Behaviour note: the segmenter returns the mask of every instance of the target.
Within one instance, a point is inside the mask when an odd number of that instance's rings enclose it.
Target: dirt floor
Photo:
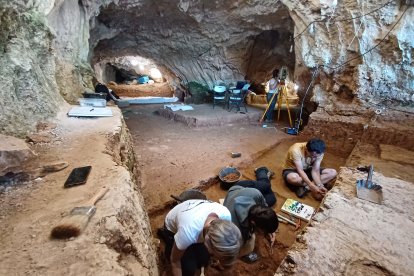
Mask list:
[[[133,161],[127,152],[131,152],[120,111],[117,107],[111,107],[114,116],[105,118],[70,118],[65,115],[70,107],[64,106],[56,119],[56,124],[44,123],[44,129],[39,130],[38,137],[43,137],[42,142],[36,142],[29,146],[37,156],[25,163],[21,163],[19,167],[6,169],[10,172],[27,172],[28,177],[22,183],[18,182],[11,185],[0,185],[0,275],[158,275],[155,255],[151,238],[147,214],[143,208],[142,198],[136,191],[136,185],[132,180],[129,167]],[[81,206],[105,185],[109,190],[97,204],[97,211],[80,237],[60,240],[51,239],[50,234],[53,227],[58,224],[75,206]],[[93,166],[86,184],[66,189],[63,186],[73,167]],[[54,172],[38,175],[38,169],[54,163],[66,163],[66,166]]]
[[[250,108],[248,114],[229,113],[220,107],[213,110],[211,105],[194,105],[195,110],[191,112],[187,111],[176,114],[163,110],[161,105],[135,105],[122,110],[127,124],[133,137],[134,147],[139,163],[142,180],[142,190],[149,213],[152,229],[155,234],[157,228],[163,225],[164,218],[175,202],[169,195],[178,195],[187,188],[197,187],[203,190],[209,199],[216,201],[225,197],[226,191],[220,188],[220,183],[217,176],[221,168],[230,165],[239,168],[243,175],[242,179],[254,179],[254,167],[266,166],[276,173],[272,181],[272,189],[277,193],[277,205],[275,209],[278,213],[286,198],[295,198],[294,194],[283,185],[280,173],[285,154],[292,143],[299,141],[306,141],[306,137],[291,136],[284,133],[283,128],[287,126],[287,122],[282,121],[276,124],[269,125],[265,128],[257,122],[263,110]],[[295,240],[298,233],[306,226],[302,223],[301,228],[296,231],[292,225],[280,224],[277,240],[272,253],[264,236],[257,239],[256,250],[261,259],[252,265],[239,261],[231,271],[232,275],[248,275],[259,272],[263,275],[273,275],[289,248]],[[346,156],[337,156],[332,152],[327,152],[323,166],[338,169],[341,165],[345,164]],[[318,207],[318,202],[307,196],[301,201],[314,207]],[[211,268],[205,275],[217,275],[221,273]],[[242,154],[241,158],[231,158],[231,152],[238,152]],[[201,127],[192,127],[198,123]],[[159,270],[163,270],[163,262]],[[161,262],[163,257],[160,251]],[[161,117],[160,113],[167,118]]]
[[[283,185],[280,174],[282,161],[289,146],[296,141],[305,141],[310,137],[286,135],[284,129],[287,125],[286,117],[276,124],[269,124],[265,127],[257,122],[263,110],[249,107],[247,114],[227,111],[207,105],[194,105],[195,111],[165,111],[162,105],[132,105],[121,110],[113,106],[114,118],[67,118],[65,111],[56,118],[56,125],[44,125],[37,135],[31,137],[31,147],[37,155],[28,165],[28,171],[32,172],[49,164],[67,162],[69,167],[43,175],[34,174],[33,178],[21,185],[0,186],[0,275],[161,275],[169,270],[163,261],[162,245],[152,233],[163,224],[164,216],[176,202],[169,195],[177,195],[188,188],[199,187],[212,201],[224,198],[226,191],[221,189],[217,174],[224,166],[234,166],[240,169],[244,179],[253,179],[255,167],[266,166],[276,173],[271,185],[277,196],[276,212],[287,198],[295,198],[294,194]],[[334,168],[341,172],[338,184],[328,196],[311,227],[305,228],[304,222],[296,232],[291,225],[280,224],[276,243],[271,253],[266,238],[258,237],[255,250],[261,258],[253,264],[238,262],[228,275],[273,275],[278,270],[280,274],[316,275],[324,271],[323,275],[368,275],[413,275],[414,269],[410,261],[414,258],[411,244],[414,240],[411,230],[413,226],[412,187],[414,180],[414,152],[387,144],[378,144],[352,140],[342,139],[326,140],[328,148],[323,166]],[[50,230],[74,207],[90,198],[104,184],[111,189],[97,205],[97,211],[82,235],[77,238],[58,241],[50,239]],[[356,198],[354,180],[362,175],[342,166],[353,167],[374,164],[376,174],[374,179],[384,185],[385,205],[379,207]],[[63,185],[72,168],[92,164],[92,170],[86,184],[66,190]],[[320,204],[308,195],[300,201],[315,207]],[[222,275],[220,271],[210,268],[205,275]],[[398,204],[399,200],[410,206],[403,211]],[[242,153],[240,158],[231,158],[232,151]],[[324,135],[336,133],[338,129],[326,129]],[[128,127],[132,140],[124,125],[124,119]],[[159,258],[157,264],[154,244]],[[356,214],[359,220],[355,220],[351,214]]]

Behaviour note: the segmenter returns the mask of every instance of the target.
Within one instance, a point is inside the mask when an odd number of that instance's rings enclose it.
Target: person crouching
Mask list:
[[[254,188],[249,188],[236,185],[229,189],[223,204],[225,206],[230,210],[232,221],[240,230],[243,238],[243,244],[239,256],[243,257],[253,253],[255,242],[255,230],[258,229],[269,235],[272,247],[275,239],[275,233],[279,224],[277,216],[274,210],[268,206],[264,197],[260,191]]]
[[[208,267],[210,256],[217,259],[223,267],[230,267],[238,257],[240,248],[242,243],[241,233],[237,226],[232,223],[230,211],[225,207],[218,203],[205,200],[200,200],[187,200],[174,207],[167,215],[165,219],[164,237],[166,232],[171,238],[164,239],[166,242],[166,257],[170,256],[171,266],[173,275],[197,275],[202,267]]]

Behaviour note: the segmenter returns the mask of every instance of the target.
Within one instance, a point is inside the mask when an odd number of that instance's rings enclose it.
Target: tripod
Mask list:
[[[288,99],[287,90],[285,82],[280,82],[279,87],[279,96],[277,100],[278,119],[279,122],[280,115],[280,111],[282,106],[283,98],[285,99],[285,102],[288,113],[289,119],[290,127],[293,127],[292,122],[291,116]]]
[[[262,123],[265,116],[269,109],[271,104],[276,96],[278,97],[277,100],[278,120],[279,121],[280,116],[280,112],[282,104],[283,98],[285,98],[285,102],[287,109],[289,117],[290,126],[292,127],[292,122],[289,105],[288,101],[287,94],[286,86],[284,81],[281,81],[278,85],[276,91],[279,91],[279,93],[274,93],[274,94],[268,104],[259,122]]]

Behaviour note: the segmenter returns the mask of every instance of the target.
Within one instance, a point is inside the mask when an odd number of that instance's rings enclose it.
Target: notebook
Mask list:
[[[302,219],[308,222],[311,218],[315,210],[314,208],[308,205],[302,203],[293,199],[286,199],[286,200],[281,209],[284,212],[290,214],[295,217],[298,218]]]

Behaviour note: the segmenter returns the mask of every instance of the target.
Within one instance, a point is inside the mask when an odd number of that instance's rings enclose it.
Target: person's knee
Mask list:
[[[329,168],[329,169],[325,169],[324,172],[325,174],[325,170],[326,170],[327,178],[328,178],[327,180],[329,181],[333,179],[337,176],[337,171],[334,169]]]
[[[296,173],[291,173],[287,175],[286,179],[288,183],[294,185],[298,186],[302,185],[303,181],[303,179]]]

